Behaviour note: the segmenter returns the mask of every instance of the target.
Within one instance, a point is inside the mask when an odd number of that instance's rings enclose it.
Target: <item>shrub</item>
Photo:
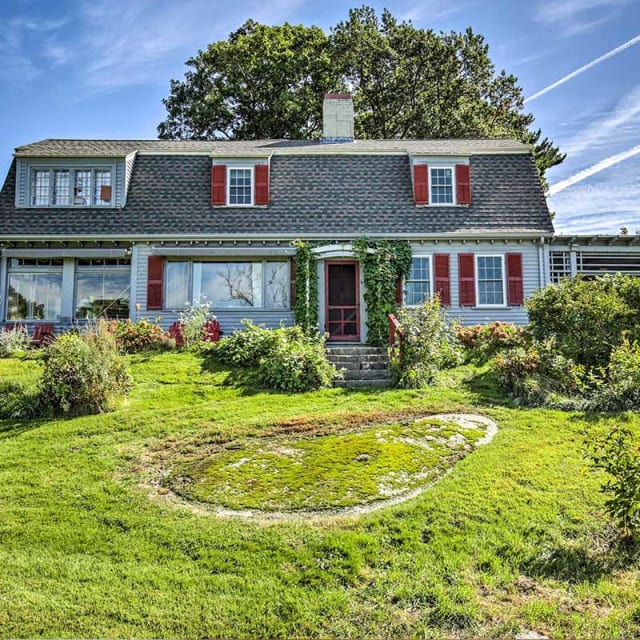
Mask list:
[[[436,297],[428,300],[418,308],[403,308],[398,311],[397,319],[402,329],[403,337],[390,352],[390,364],[395,383],[399,386],[407,388],[418,388],[432,382],[437,371],[460,364],[462,360],[462,353],[453,331],[442,310],[439,299]]]
[[[277,337],[273,346],[261,359],[256,372],[256,381],[262,386],[289,392],[303,392],[330,386],[336,374],[336,368],[327,361],[324,346],[325,340],[323,336],[308,336],[300,328],[296,327],[294,331],[280,329],[273,332]]]
[[[460,325],[456,326],[456,336],[461,345],[467,350],[470,359],[482,362],[487,360],[502,351],[518,347],[523,347],[530,343],[530,335],[526,328],[510,323],[496,321],[488,324],[465,327]]]
[[[538,290],[526,301],[531,323],[530,327],[534,337],[540,341],[555,338],[557,347],[564,356],[588,367],[603,367],[607,365],[611,351],[621,344],[626,332],[634,339],[640,331],[638,320],[639,307],[635,306],[640,300],[639,285],[628,276],[604,277],[589,280],[579,277],[573,280],[566,279],[557,284]]]
[[[595,389],[588,405],[588,409],[592,411],[615,411],[636,410],[640,409],[640,345],[636,342],[631,343],[626,338],[621,345],[613,350],[610,360],[605,372],[601,372],[601,379],[596,379]]]
[[[609,476],[601,490],[608,496],[605,505],[610,516],[616,523],[624,539],[631,541],[640,534],[640,447],[631,430],[625,427],[616,426],[603,436],[594,436],[586,442],[587,448],[586,457],[590,460],[594,468],[604,471]]]
[[[548,340],[542,343],[535,343],[528,347],[517,347],[496,355],[493,362],[494,369],[497,373],[500,387],[517,399],[533,405],[558,404],[559,397],[580,394],[585,369],[559,353],[553,340]]]
[[[185,310],[179,314],[179,321],[181,325],[181,330],[184,348],[188,349],[192,349],[196,347],[201,343],[206,322],[213,317],[210,311],[210,304],[206,299],[202,298],[199,302],[192,305],[187,303]]]
[[[4,381],[0,383],[0,419],[27,419],[36,417],[42,412],[42,408],[37,387],[34,385],[28,385],[20,382],[10,381]]]
[[[137,353],[145,351],[158,351],[169,350],[175,348],[175,341],[166,334],[162,328],[144,319],[136,322],[130,320],[122,321],[113,321],[108,324],[108,329],[115,337],[117,345],[120,351],[127,353]]]
[[[309,335],[299,326],[272,330],[257,326],[248,320],[242,320],[244,328],[218,342],[202,347],[219,361],[236,366],[255,368],[255,381],[261,386],[289,392],[298,392],[316,389],[330,385],[337,372],[327,359],[324,348],[325,337],[317,335]]]
[[[256,325],[249,320],[241,320],[244,329],[232,333],[229,337],[224,338],[217,343],[203,345],[203,349],[215,353],[215,357],[221,362],[235,366],[248,367],[256,367],[262,358],[274,349],[279,339],[279,333],[294,332],[297,328],[282,328],[274,331]]]
[[[43,405],[50,408],[54,411],[72,415],[81,415],[101,413],[109,408],[113,400],[127,393],[131,384],[124,359],[118,353],[115,337],[108,330],[102,323],[95,328],[81,333],[60,335],[45,350],[43,359],[44,369],[41,384],[41,396]]]
[[[10,330],[0,331],[0,357],[6,357],[21,352],[26,351],[30,346],[30,336],[26,327],[18,326]]]

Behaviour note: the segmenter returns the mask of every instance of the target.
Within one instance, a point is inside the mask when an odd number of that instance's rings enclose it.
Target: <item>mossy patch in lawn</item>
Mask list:
[[[409,493],[433,482],[473,449],[486,434],[486,427],[482,423],[428,418],[371,423],[362,415],[363,429],[353,431],[354,420],[345,415],[350,431],[300,437],[283,436],[250,438],[241,443],[231,443],[201,457],[178,462],[166,479],[166,485],[181,497],[234,510],[288,511],[337,509],[363,505]]]

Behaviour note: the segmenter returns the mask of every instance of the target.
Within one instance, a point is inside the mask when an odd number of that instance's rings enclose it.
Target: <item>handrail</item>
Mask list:
[[[401,349],[404,336],[404,332],[399,322],[393,313],[388,314],[389,322],[389,346],[393,348],[396,344],[397,341]]]

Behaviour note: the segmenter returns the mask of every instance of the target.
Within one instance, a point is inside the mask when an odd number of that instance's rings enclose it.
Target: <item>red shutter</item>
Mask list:
[[[475,289],[475,258],[473,253],[468,254],[458,254],[459,270],[459,302],[460,306],[475,306],[476,302]]]
[[[255,164],[254,183],[254,205],[269,205],[269,166],[266,164]]]
[[[149,256],[148,261],[147,303],[147,310],[163,310],[163,287],[164,265],[164,258],[161,256]]]
[[[521,253],[506,253],[507,291],[508,304],[511,306],[520,306],[524,303],[523,282],[523,262]]]
[[[226,165],[212,165],[211,182],[211,201],[213,206],[224,206],[226,203]]]
[[[395,300],[396,304],[401,305],[403,304],[403,278],[396,278],[396,285]]]
[[[450,258],[449,254],[434,254],[435,293],[440,297],[441,304],[444,306],[451,306],[450,281]]]
[[[424,164],[414,165],[414,199],[416,205],[425,205],[429,203],[428,184],[428,166]]]
[[[471,194],[470,173],[470,169],[469,165],[458,164],[456,167],[456,186],[457,204],[471,204]]]

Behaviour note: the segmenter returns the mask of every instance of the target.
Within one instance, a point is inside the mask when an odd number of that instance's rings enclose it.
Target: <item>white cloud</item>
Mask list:
[[[400,10],[398,18],[400,21],[409,20],[416,23],[424,21],[428,21],[430,27],[435,22],[446,19],[453,16],[478,4],[479,0],[454,0],[444,3],[440,0],[422,0],[422,2],[410,2],[410,8],[405,11]]]
[[[634,0],[541,0],[537,5],[534,11],[534,18],[539,22],[551,28],[559,29],[564,36],[572,36],[592,29],[608,21],[616,15],[617,11],[625,5],[630,4]]]
[[[620,100],[612,111],[593,121],[585,128],[579,131],[569,140],[562,144],[562,150],[572,159],[585,152],[592,152],[609,146],[612,141],[619,143],[622,139],[628,143],[640,134],[640,86],[637,86]]]

